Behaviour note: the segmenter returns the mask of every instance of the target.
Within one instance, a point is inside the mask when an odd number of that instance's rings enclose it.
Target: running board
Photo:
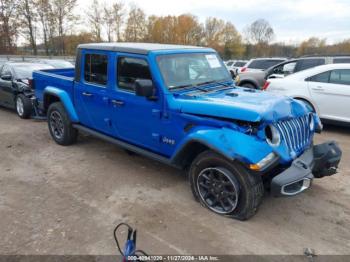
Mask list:
[[[117,139],[111,137],[100,133],[92,129],[83,126],[78,124],[73,124],[73,127],[77,129],[87,133],[98,138],[114,144],[128,150],[147,157],[163,163],[177,168],[181,168],[179,166],[175,165],[167,158],[158,154],[149,151],[138,147],[136,146]]]

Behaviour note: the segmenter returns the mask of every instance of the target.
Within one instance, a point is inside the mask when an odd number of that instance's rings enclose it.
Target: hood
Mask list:
[[[302,116],[307,112],[307,109],[302,102],[283,96],[274,95],[266,92],[243,88],[237,88],[228,90],[211,93],[196,92],[192,92],[179,95],[175,98],[180,111],[184,113],[225,118],[252,122],[267,121],[273,122],[281,119],[285,119]]]

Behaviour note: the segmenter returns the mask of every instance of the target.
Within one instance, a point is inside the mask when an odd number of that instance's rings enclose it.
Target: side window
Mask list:
[[[330,72],[331,71],[326,71],[328,72],[321,73],[308,78],[307,81],[316,82],[324,83],[328,83],[329,82]]]
[[[288,63],[284,64],[283,69],[283,73],[286,74],[290,74],[294,72],[296,65],[297,62],[290,62],[292,63]]]
[[[325,64],[325,59],[321,58],[316,58],[318,59],[302,59],[298,61],[295,70],[295,72],[301,71],[307,69],[321,65]]]
[[[105,86],[107,83],[107,77],[108,59],[107,55],[101,54],[86,54],[85,57],[84,74],[84,78],[86,82],[97,84]]]
[[[238,67],[242,67],[247,63],[243,62],[237,62],[233,65],[235,66]]]
[[[334,64],[339,63],[350,63],[350,58],[335,58],[333,61]]]
[[[135,80],[140,79],[147,79],[152,80],[151,75],[147,61],[143,59],[138,58],[126,57],[118,57],[117,70],[117,81],[119,89],[127,90],[130,91],[134,91],[134,86]]]
[[[330,83],[339,84],[350,85],[350,70],[348,69],[344,69],[340,70],[333,70],[330,75]]]

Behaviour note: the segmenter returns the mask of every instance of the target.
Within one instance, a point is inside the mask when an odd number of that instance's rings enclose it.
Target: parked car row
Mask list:
[[[63,60],[40,59],[42,60],[32,60],[32,62],[6,62],[0,66],[0,104],[1,106],[16,110],[19,117],[24,118],[29,118],[33,114],[35,114],[33,105],[34,95],[34,90],[32,89],[31,82],[33,71],[38,70],[58,68],[73,68],[73,63]]]
[[[251,88],[257,89],[261,89],[265,83],[266,79],[275,78],[282,78],[290,74],[291,74],[321,65],[329,64],[350,63],[350,56],[312,56],[308,57],[303,57],[295,59],[277,58],[261,58],[251,59],[238,73],[235,79],[236,85]]]
[[[238,74],[235,79],[236,85],[253,89],[260,89],[282,95],[287,95],[302,101],[315,112],[317,112],[324,122],[345,125],[350,124],[350,111],[346,109],[350,102],[350,73],[349,69],[350,61],[350,56],[345,56],[311,56],[294,59],[288,59],[280,60],[271,58],[257,59],[253,59]],[[278,63],[269,67],[266,65],[278,61]],[[255,68],[249,69],[252,64]],[[266,66],[257,66],[262,64]]]
[[[318,114],[324,122],[339,124],[350,124],[350,112],[349,108],[350,102],[350,64],[330,64],[319,66],[292,74],[284,78],[276,78],[268,79],[262,89],[277,94],[289,96],[303,101],[310,109]]]

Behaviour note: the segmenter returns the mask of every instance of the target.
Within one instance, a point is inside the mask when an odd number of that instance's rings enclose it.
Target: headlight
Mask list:
[[[280,133],[274,125],[270,124],[271,125],[266,126],[265,131],[266,140],[268,144],[275,147],[275,146],[279,146],[281,142],[281,138]]]
[[[313,114],[311,112],[309,115],[309,126],[311,131],[313,131],[315,127],[315,123]]]

